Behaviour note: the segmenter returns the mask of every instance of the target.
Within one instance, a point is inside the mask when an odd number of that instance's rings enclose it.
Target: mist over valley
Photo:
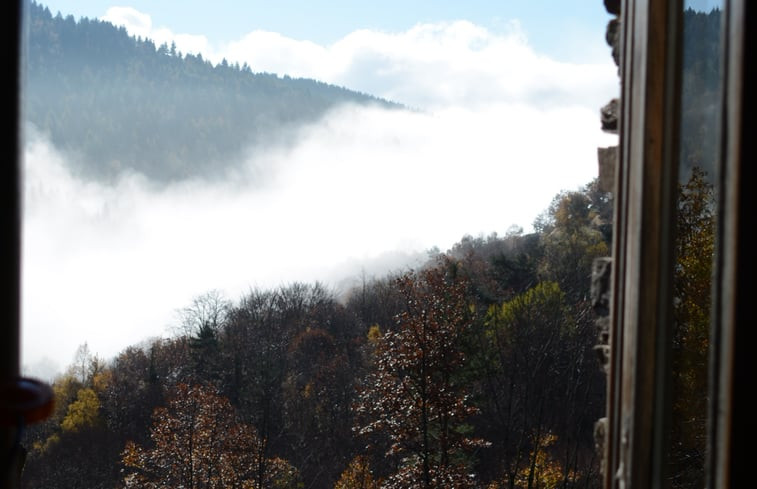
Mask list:
[[[65,367],[82,342],[106,359],[148,338],[168,335],[177,322],[176,311],[207,290],[220,290],[233,301],[250,290],[298,282],[321,282],[341,295],[364,278],[423,264],[431,249],[447,250],[466,235],[506,234],[514,225],[529,233],[533,222],[559,191],[575,189],[596,177],[596,147],[612,145],[613,137],[599,131],[598,109],[617,88],[613,65],[583,66],[557,62],[532,51],[521,32],[498,36],[466,22],[423,26],[398,34],[361,32],[318,51],[325,61],[340,56],[319,79],[316,69],[302,64],[299,71],[272,73],[265,65],[260,50],[277,51],[276,38],[243,50],[247,38],[230,47],[225,56],[181,52],[181,47],[139,39],[107,22],[59,17],[31,3],[24,93],[23,362],[27,371],[46,377]],[[289,64],[301,58],[297,41],[283,38],[293,49]]]

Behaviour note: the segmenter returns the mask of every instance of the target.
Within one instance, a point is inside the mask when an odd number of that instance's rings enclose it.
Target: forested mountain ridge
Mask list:
[[[233,65],[224,60],[216,65],[198,55],[180,53],[175,46],[156,46],[152,40],[131,37],[125,29],[103,21],[52,14],[48,8],[33,1],[25,4],[27,35],[24,62],[22,101],[25,120],[48,137],[56,147],[72,156],[73,171],[81,177],[108,180],[115,178],[123,170],[138,172],[155,181],[165,182],[194,177],[215,177],[244,156],[243,151],[292,136],[292,131],[303,124],[315,121],[330,109],[342,103],[375,104],[385,107],[401,106],[372,96],[310,79],[298,79],[266,73],[254,73],[254,67]]]

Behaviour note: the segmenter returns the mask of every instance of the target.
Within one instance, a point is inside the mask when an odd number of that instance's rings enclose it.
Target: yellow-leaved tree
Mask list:
[[[77,431],[82,428],[94,426],[99,420],[100,401],[94,390],[90,388],[81,388],[77,394],[77,399],[68,406],[67,413],[62,422],[61,426],[64,431]]]
[[[356,456],[342,474],[333,489],[380,489],[380,480],[374,479],[368,458],[364,456]]]
[[[694,487],[703,483],[706,436],[709,346],[711,303],[712,271],[715,243],[715,205],[714,186],[707,181],[707,175],[698,167],[694,167],[688,182],[679,186],[676,225],[676,255],[674,275],[675,300],[673,310],[672,359],[672,420],[670,464],[672,487]]]

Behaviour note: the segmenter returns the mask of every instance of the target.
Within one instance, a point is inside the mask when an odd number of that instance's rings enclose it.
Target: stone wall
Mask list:
[[[611,284],[612,257],[602,257],[595,260],[593,264],[591,287],[592,305],[597,315],[597,344],[594,349],[598,354],[600,364],[606,375],[609,375],[610,365],[610,309],[612,289]],[[615,177],[618,158],[618,146],[598,147],[598,181],[600,189],[605,192],[613,192],[615,188]],[[604,0],[604,6],[613,17],[607,24],[605,40],[611,48],[611,54],[620,74],[620,34],[621,30],[620,7],[620,0]],[[614,98],[599,110],[602,130],[614,134],[618,134],[619,110],[619,98]],[[596,449],[602,460],[601,470],[604,477],[606,463],[607,417],[605,416],[595,423],[595,435]]]

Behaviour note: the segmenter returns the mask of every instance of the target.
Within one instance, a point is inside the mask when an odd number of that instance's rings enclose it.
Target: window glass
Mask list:
[[[712,266],[714,253],[716,210],[715,205],[718,188],[718,150],[720,146],[721,38],[721,1],[685,0],[683,5],[681,100],[677,210],[671,368],[671,424],[668,466],[669,487],[676,488],[704,487],[704,476],[708,395],[708,360],[710,347]]]

